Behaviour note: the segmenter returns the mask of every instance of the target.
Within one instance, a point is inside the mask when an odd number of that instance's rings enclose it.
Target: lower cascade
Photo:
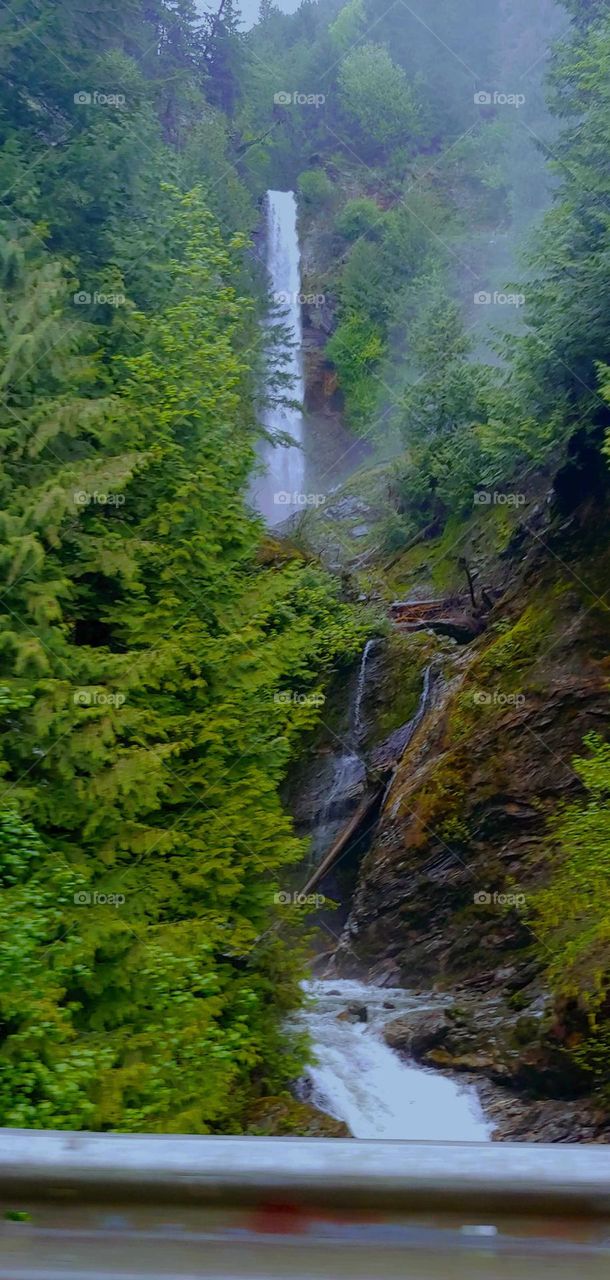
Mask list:
[[[475,1089],[459,1085],[431,1069],[410,1065],[385,1044],[381,1034],[386,1023],[398,1017],[408,1017],[409,1012],[438,1008],[443,997],[413,995],[408,990],[376,987],[352,980],[318,980],[306,984],[313,1003],[300,1014],[299,1024],[311,1036],[313,1065],[309,1067],[305,1087],[312,1105],[346,1123],[353,1137],[467,1142],[490,1141],[491,1127],[484,1118]],[[357,1006],[366,1022],[350,1012],[350,1006]]]

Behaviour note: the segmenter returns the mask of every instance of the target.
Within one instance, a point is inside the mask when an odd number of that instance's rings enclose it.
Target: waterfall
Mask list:
[[[409,1064],[385,1044],[381,1034],[384,1024],[398,1017],[408,1019],[410,1013],[442,1007],[442,996],[416,997],[406,990],[374,987],[352,980],[311,981],[307,988],[316,1003],[300,1015],[298,1022],[311,1036],[314,1062],[308,1069],[308,1097],[315,1106],[347,1124],[353,1137],[468,1142],[490,1140],[491,1127],[484,1119],[476,1092],[472,1086],[462,1086],[433,1070]],[[354,1002],[366,1006],[367,1022],[353,1022],[341,1017]]]
[[[358,744],[362,729],[362,705],[366,687],[367,663],[370,654],[378,639],[371,639],[366,642],[361,659],[349,727],[341,750],[333,751],[332,770],[325,802],[319,813],[312,839],[312,850],[314,866],[322,861],[323,856],[331,847],[335,838],[361,800],[366,788],[366,769],[364,761],[359,752]]]
[[[304,1095],[320,1110],[346,1123],[353,1137],[466,1142],[490,1141],[491,1128],[483,1115],[476,1090],[429,1068],[405,1061],[383,1038],[384,1024],[399,1017],[404,1021],[444,1007],[445,998],[439,994],[417,995],[405,989],[382,988],[357,981],[332,978],[305,984],[312,999],[296,1018],[298,1028],[307,1032],[312,1046],[312,1063],[301,1086]],[[334,773],[313,840],[318,865],[326,850],[334,855],[336,832],[345,824],[351,798],[362,794],[364,764],[359,755],[348,747],[334,758]],[[393,768],[427,711],[433,684],[432,663],[424,672],[421,696],[413,719],[384,742],[376,753],[384,769]],[[367,664],[375,640],[369,640],[363,652],[357,681],[350,737],[353,743],[363,731],[362,706],[366,690]],[[315,871],[304,890],[309,893],[315,882]]]
[[[267,191],[266,260],[272,299],[281,309],[281,322],[291,334],[283,352],[270,354],[271,372],[282,372],[292,380],[283,393],[298,402],[303,400],[301,289],[300,253],[297,229],[297,207],[293,191]],[[296,445],[275,445],[269,440],[261,446],[260,457],[266,471],[254,484],[254,502],[269,524],[276,524],[297,510],[302,510],[308,496],[304,493],[305,463],[303,448],[303,417],[301,409],[286,405],[268,407],[264,416],[264,425],[272,435],[288,434]]]
[[[362,703],[365,691],[366,683],[366,671],[368,658],[370,653],[378,642],[374,639],[369,639],[366,644],[364,649],[359,672],[357,686],[354,714],[354,733],[357,740],[362,730]]]

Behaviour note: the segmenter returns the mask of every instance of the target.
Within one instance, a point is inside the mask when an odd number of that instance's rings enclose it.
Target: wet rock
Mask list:
[[[395,987],[400,985],[398,966],[390,961],[384,960],[370,970],[368,977],[372,984],[379,987]]]
[[[575,1102],[551,1100],[533,1101],[526,1096],[510,1091],[503,1085],[490,1082],[480,1075],[472,1074],[471,1082],[475,1085],[486,1114],[494,1125],[492,1141],[535,1142],[551,1143],[568,1142],[610,1143],[610,1128],[607,1117],[599,1105],[581,1100]]]
[[[418,1060],[429,1050],[442,1045],[450,1033],[452,1024],[448,1018],[446,1010],[433,1010],[415,1011],[407,1017],[403,1017],[393,1020],[384,1027],[383,1036],[388,1046]]]
[[[352,1136],[346,1124],[322,1112],[308,1102],[293,1099],[289,1097],[280,1096],[262,1098],[251,1107],[247,1120],[246,1133],[258,1136],[301,1136],[343,1138]]]
[[[498,969],[494,975],[494,982],[498,984],[503,984],[505,983],[514,976],[516,971],[515,966],[505,966],[505,967]]]
[[[490,1055],[483,1053],[453,1054],[444,1049],[440,1048],[429,1050],[423,1054],[422,1059],[425,1064],[458,1072],[467,1072],[484,1073],[492,1079],[507,1079],[511,1075],[507,1066]]]
[[[347,520],[356,517],[368,515],[370,509],[368,505],[361,499],[355,496],[348,495],[329,505],[326,505],[324,509],[324,517],[331,520]]]
[[[368,1022],[368,1011],[366,1006],[355,1003],[350,1003],[337,1017],[337,1021],[345,1021],[353,1023],[364,1023]]]

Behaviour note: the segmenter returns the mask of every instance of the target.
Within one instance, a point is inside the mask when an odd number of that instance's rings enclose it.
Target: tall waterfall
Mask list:
[[[292,379],[284,394],[302,403],[304,392],[302,357],[301,280],[296,201],[293,191],[271,191],[267,193],[267,264],[272,298],[282,311],[281,320],[291,335],[284,352],[285,360],[271,353],[272,370],[280,370]],[[261,449],[261,460],[266,468],[265,474],[257,479],[254,489],[254,498],[258,508],[269,524],[278,523],[304,504],[305,462],[302,448],[265,442]],[[277,406],[267,409],[264,420],[265,425],[274,435],[281,432],[290,436],[297,446],[303,444],[303,416],[300,409],[287,406]]]

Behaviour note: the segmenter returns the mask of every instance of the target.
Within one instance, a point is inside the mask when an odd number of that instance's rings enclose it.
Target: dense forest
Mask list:
[[[491,492],[517,497],[564,476],[564,519],[583,499],[606,500],[610,415],[610,168],[610,16],[603,0],[421,1],[388,7],[379,0],[305,0],[290,17],[262,0],[258,22],[245,33],[233,0],[202,15],[191,0],[19,0],[0,14],[2,181],[0,216],[2,678],[0,1123],[22,1127],[211,1133],[252,1132],[257,1102],[283,1094],[303,1069],[308,1046],[283,1026],[299,1003],[308,951],[305,911],[277,900],[306,849],[285,803],[284,782],[320,726],[324,695],[344,681],[369,638],[387,626],[379,599],[331,569],[298,537],[267,531],[250,498],[268,403],[291,397],[286,379],[267,377],[267,347],[285,337],[281,308],[269,298],[260,222],[267,188],[294,189],[310,253],[305,284],[330,313],[323,352],[344,421],[388,479],[391,497],[377,528],[382,561],[426,540],[447,538]],[[580,785],[548,823],[548,877],[529,910],[554,998],[580,1006],[576,1056],[595,1084],[608,1088],[609,989],[610,750],[602,724],[583,741],[575,766]],[[605,604],[605,586],[595,580],[587,598]]]

